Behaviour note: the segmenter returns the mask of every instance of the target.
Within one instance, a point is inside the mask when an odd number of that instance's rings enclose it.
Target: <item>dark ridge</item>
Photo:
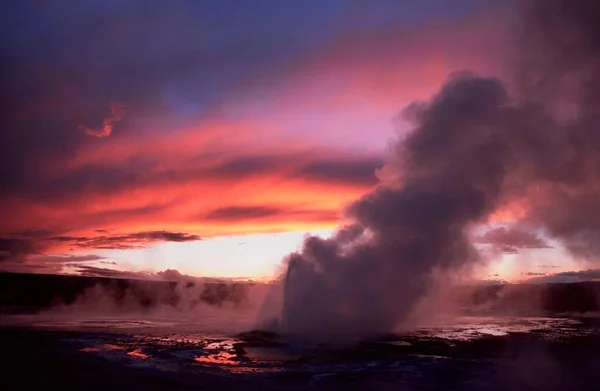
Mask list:
[[[44,309],[55,305],[92,304],[96,300],[108,301],[118,307],[123,306],[145,309],[151,309],[157,306],[167,306],[183,309],[190,309],[202,303],[214,306],[220,306],[226,303],[238,305],[244,301],[249,283],[232,282],[172,281],[156,281],[82,276],[0,273],[0,306],[3,311],[23,311]]]
[[[6,273],[0,273],[0,306],[3,311],[33,311],[50,307],[55,305],[92,304],[93,300],[106,300],[118,307],[149,309],[159,306],[167,306],[183,309],[191,309],[202,303],[214,306],[221,306],[227,303],[235,305],[241,304],[247,298],[247,290],[254,283],[242,282],[212,281],[207,282],[187,280],[183,281],[155,281],[99,277]],[[596,312],[600,311],[600,282],[589,281],[573,283],[513,284],[485,286],[466,286],[458,288],[457,300],[462,311],[469,313],[480,313],[526,315],[536,315]],[[87,302],[80,301],[85,297]]]
[[[475,287],[462,287],[459,301],[463,309],[473,311],[481,311],[499,314],[534,315],[570,313],[583,313],[600,311],[600,282],[594,281],[568,283],[509,284]]]

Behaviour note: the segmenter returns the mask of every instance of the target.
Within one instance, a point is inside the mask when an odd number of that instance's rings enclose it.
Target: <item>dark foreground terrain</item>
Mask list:
[[[97,391],[118,390],[488,390],[595,390],[600,382],[600,319],[597,315],[599,283],[506,286],[466,288],[456,296],[464,309],[462,315],[433,322],[426,326],[396,332],[380,338],[342,347],[291,340],[271,332],[252,330],[253,315],[242,306],[249,285],[228,283],[191,284],[73,277],[1,274],[0,347],[3,361],[0,390],[48,389]],[[106,311],[96,311],[107,300],[111,304]]]
[[[594,390],[600,380],[600,338],[596,319],[571,320],[568,326],[560,322],[543,329],[507,333],[503,335],[478,335],[469,339],[437,336],[424,332],[413,335],[391,336],[382,340],[365,342],[349,348],[335,349],[324,346],[295,346],[270,333],[255,331],[229,338],[167,335],[151,337],[133,333],[107,333],[21,328],[2,328],[0,338],[4,363],[1,390],[41,389],[85,390],[338,390]]]
[[[239,304],[244,300],[248,288],[254,284],[225,281],[206,281],[199,279],[193,279],[178,281],[153,281],[115,278],[66,275],[53,275],[10,273],[0,273],[0,305],[5,312],[12,309],[25,310],[37,310],[59,305],[87,304],[91,301],[102,299],[118,306],[150,309],[159,306],[167,306],[189,310],[199,305],[206,304],[218,306],[227,303]]]

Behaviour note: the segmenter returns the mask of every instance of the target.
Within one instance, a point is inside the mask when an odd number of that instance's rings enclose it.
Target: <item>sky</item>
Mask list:
[[[514,12],[512,1],[472,0],[428,0],[182,1],[95,0],[83,1],[13,1],[6,3],[0,21],[2,129],[0,135],[0,270],[99,275],[127,273],[154,273],[171,268],[192,276],[262,279],[272,277],[287,254],[298,249],[308,231],[327,238],[344,220],[343,207],[378,185],[378,172],[389,155],[390,140],[401,137],[407,126],[398,116],[412,102],[431,98],[450,73],[466,68],[489,76],[505,76],[510,47],[507,41]],[[513,280],[586,268],[556,246],[521,246],[521,252],[503,251],[482,278]],[[513,210],[505,210],[481,232],[511,223]]]

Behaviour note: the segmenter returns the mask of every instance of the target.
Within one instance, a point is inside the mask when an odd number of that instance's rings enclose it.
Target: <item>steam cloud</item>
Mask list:
[[[505,253],[515,254],[519,252],[519,249],[531,249],[550,248],[549,244],[542,238],[532,232],[516,229],[507,229],[504,227],[493,229],[475,239],[479,243],[491,245],[493,248]]]
[[[473,226],[487,222],[491,214],[515,201],[527,206],[528,211],[519,226],[540,229],[559,241],[577,257],[595,261],[600,253],[600,54],[600,3],[594,0],[542,0],[522,2],[518,53],[513,84],[463,71],[452,74],[431,101],[414,103],[402,112],[413,128],[395,147],[393,157],[383,169],[386,177],[377,188],[349,206],[345,212],[350,224],[339,229],[331,238],[307,237],[301,251],[289,255],[283,279],[283,306],[279,327],[284,333],[319,338],[359,338],[389,331],[408,316],[419,298],[427,291],[430,273],[468,267],[483,259],[467,234]]]

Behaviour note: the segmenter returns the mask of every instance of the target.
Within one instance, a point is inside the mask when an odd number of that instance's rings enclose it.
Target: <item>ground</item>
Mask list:
[[[1,389],[17,390],[38,388],[93,391],[100,390],[338,390],[592,390],[600,379],[600,323],[598,318],[467,318],[453,325],[447,324],[402,334],[397,334],[343,348],[323,345],[303,345],[274,334],[260,331],[245,332],[234,336],[151,332],[151,328],[128,328],[101,327],[101,322],[87,323],[88,327],[67,327],[16,324],[3,317],[0,339],[4,359]]]

